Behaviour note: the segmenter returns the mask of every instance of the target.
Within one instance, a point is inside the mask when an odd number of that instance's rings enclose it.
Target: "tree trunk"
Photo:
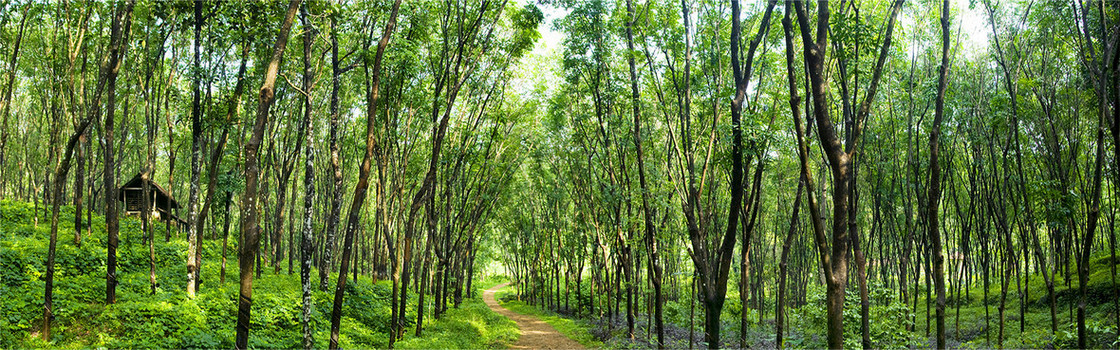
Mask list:
[[[945,111],[945,95],[948,73],[950,41],[949,32],[949,0],[943,0],[941,11],[940,21],[942,32],[942,45],[938,87],[935,105],[935,115],[929,140],[930,156],[929,162],[930,166],[929,175],[927,221],[932,250],[934,287],[936,291],[936,349],[945,349],[945,287],[944,260],[939,223],[939,207],[941,195],[941,169],[939,160],[940,140],[940,130]]]
[[[425,297],[432,278],[432,261],[431,257],[432,245],[436,239],[435,235],[437,230],[436,225],[434,209],[434,203],[430,200],[426,206],[427,213],[425,217],[429,235],[426,241],[424,252],[420,257],[422,265],[419,271],[421,277],[417,282],[419,288],[417,292],[417,312],[415,330],[415,337],[421,337],[425,310]],[[437,304],[440,300],[437,293],[436,298]],[[440,276],[438,272],[436,276]]]
[[[340,161],[339,130],[339,104],[340,76],[342,72],[339,68],[339,61],[336,23],[332,18],[330,26],[332,69],[332,85],[330,101],[330,162],[333,176],[331,184],[330,201],[330,207],[326,225],[327,225],[325,241],[319,271],[319,288],[324,291],[328,289],[328,276],[333,267],[333,254],[343,197],[343,176]]]
[[[194,65],[195,71],[192,75],[192,107],[191,118],[192,132],[190,189],[188,205],[188,243],[187,274],[188,282],[186,290],[188,297],[193,298],[198,287],[198,272],[200,261],[200,252],[201,236],[200,231],[196,225],[198,221],[198,215],[201,167],[202,119],[200,83],[202,71],[201,62],[201,40],[202,14],[203,0],[194,0]]]
[[[51,328],[54,317],[53,310],[53,293],[55,256],[57,240],[58,223],[62,192],[75,148],[81,138],[84,138],[85,130],[94,120],[95,113],[91,113],[77,126],[74,134],[70,137],[65,151],[65,155],[60,164],[58,164],[54,172],[53,197],[57,199],[52,204],[52,218],[46,264],[46,272],[44,278],[45,284],[43,326],[41,339],[50,342],[51,338]],[[117,20],[123,18],[118,14]],[[117,27],[118,22],[113,27]]]
[[[658,241],[654,223],[653,213],[650,203],[650,189],[647,183],[642,140],[641,121],[640,96],[636,66],[634,55],[628,55],[628,60],[631,83],[631,93],[632,115],[634,126],[634,139],[638,167],[640,188],[642,195],[642,203],[646,240],[649,257],[648,265],[655,298],[654,307],[655,326],[657,335],[657,349],[663,349],[665,345],[662,295],[661,266],[658,249]],[[634,51],[633,27],[637,17],[631,0],[627,0],[628,20],[626,24],[627,44],[629,50]]]
[[[9,135],[9,124],[11,104],[11,98],[17,73],[17,66],[22,39],[25,31],[29,10],[32,4],[28,3],[24,7],[17,34],[13,44],[12,54],[8,66],[8,77],[6,85],[4,89],[2,99],[0,99],[0,118],[2,121],[0,132],[0,191],[6,189],[6,158],[7,142]]]
[[[103,86],[108,90],[108,94],[105,119],[102,131],[102,140],[105,151],[104,168],[104,185],[106,209],[105,216],[107,239],[106,303],[113,304],[116,300],[116,287],[118,283],[116,274],[117,264],[117,253],[119,225],[117,205],[118,201],[115,174],[117,166],[114,159],[114,120],[116,104],[116,96],[115,92],[118,73],[124,60],[128,45],[126,38],[131,24],[131,15],[135,0],[128,0],[117,9],[110,36],[109,58],[106,65],[102,70],[104,85],[99,83],[99,90]],[[97,91],[91,110],[99,112],[100,91]]]
[[[312,242],[313,218],[313,205],[315,197],[315,188],[314,153],[311,146],[312,136],[311,128],[312,110],[311,96],[313,83],[313,69],[311,64],[312,44],[317,32],[308,19],[307,5],[303,4],[300,8],[301,22],[304,28],[303,43],[303,63],[304,67],[303,76],[303,127],[308,131],[303,135],[305,139],[305,158],[303,216],[303,222],[300,240],[300,272],[302,291],[302,306],[301,322],[303,337],[303,348],[310,349],[314,348],[313,330],[310,323],[313,306],[311,296],[312,281],[311,276],[311,264],[314,251]]]
[[[201,232],[204,224],[212,210],[213,197],[218,186],[218,176],[221,160],[228,140],[229,132],[245,89],[245,78],[251,45],[247,42],[242,42],[241,63],[237,75],[234,92],[228,101],[228,106],[225,119],[226,123],[223,127],[216,146],[212,149],[208,171],[208,187],[203,200],[203,204],[195,224],[195,230]],[[226,257],[226,245],[228,237],[230,196],[227,191],[226,206],[226,219],[224,224],[221,281],[220,283],[224,284]]]
[[[224,285],[226,279],[227,259],[227,254],[230,220],[230,206],[232,202],[232,193],[227,190],[224,201],[225,205],[225,211],[223,225],[222,255],[220,277],[220,284]]]
[[[150,171],[152,167],[152,138],[149,138],[149,150],[145,169],[142,176],[143,184],[142,188],[143,194],[143,203],[141,216],[142,218],[142,228],[144,231],[145,238],[148,242],[149,254],[149,272],[150,294],[155,296],[158,286],[156,272],[156,258],[154,246],[154,230],[151,224],[151,208],[153,207],[151,194]],[[149,132],[151,132],[151,125],[149,124]]]
[[[1078,347],[1083,349],[1088,347],[1086,323],[1086,309],[1088,301],[1088,291],[1089,277],[1091,270],[1091,250],[1099,220],[1104,156],[1104,139],[1105,119],[1107,108],[1105,99],[1100,99],[1099,104],[1100,112],[1096,129],[1096,136],[1095,159],[1093,168],[1092,187],[1089,202],[1087,227],[1083,237],[1078,268],[1079,297],[1077,308]],[[1105,87],[1101,86],[1101,91],[1106,91]],[[1115,265],[1115,260],[1110,263]]]
[[[74,199],[73,204],[74,208],[74,227],[75,231],[74,236],[74,242],[76,247],[80,248],[84,226],[82,218],[83,208],[83,195],[86,191],[85,179],[86,171],[85,166],[88,149],[88,131],[80,135],[78,146],[77,144],[76,148],[77,156],[74,189]]]
[[[244,170],[246,175],[245,188],[242,198],[241,232],[242,236],[239,255],[239,264],[240,282],[235,349],[244,349],[248,348],[248,336],[252,303],[252,293],[253,271],[257,264],[260,242],[258,200],[258,182],[260,173],[259,164],[259,152],[271,107],[275,98],[274,88],[280,64],[292,25],[301,0],[291,0],[284,18],[280,26],[280,31],[274,46],[272,55],[265,72],[264,81],[260,90],[260,97],[251,137],[245,145],[245,161]]]
[[[742,136],[740,120],[742,112],[742,104],[745,100],[747,87],[752,70],[754,53],[769,27],[769,19],[776,1],[769,1],[755,38],[750,42],[745,67],[740,63],[740,35],[741,31],[739,1],[732,1],[731,63],[734,71],[736,92],[731,108],[732,112],[732,144],[731,199],[727,222],[727,227],[715,252],[709,257],[706,239],[695,224],[689,223],[690,240],[694,251],[692,255],[701,279],[701,294],[704,298],[705,318],[705,339],[710,349],[719,348],[719,320],[727,287],[727,282],[741,209],[743,194]]]
[[[817,245],[822,267],[825,273],[826,292],[828,347],[833,348],[843,348],[843,310],[848,271],[848,249],[850,229],[848,220],[856,220],[848,215],[856,209],[850,206],[854,185],[852,181],[859,140],[880,80],[883,66],[888,55],[896,18],[903,0],[899,0],[892,3],[883,41],[873,72],[872,80],[846,137],[848,142],[842,144],[829,112],[831,107],[827,98],[829,81],[824,70],[826,65],[825,51],[828,45],[829,20],[830,16],[828,1],[820,1],[817,5],[816,40],[814,41],[805,4],[800,2],[795,5],[804,48],[804,58],[810,80],[810,88],[818,136],[832,172],[832,197],[833,207],[831,252],[828,251],[828,243],[820,228],[823,224],[818,213],[813,214]],[[807,172],[807,165],[803,165],[803,172]]]
[[[805,131],[800,121],[800,112],[801,98],[798,94],[796,72],[793,47],[791,14],[790,3],[786,2],[785,15],[782,21],[784,34],[785,54],[787,73],[787,84],[789,88],[791,115],[795,122],[801,171],[797,192],[792,210],[789,229],[783,243],[781,256],[779,264],[779,282],[778,299],[776,315],[776,347],[780,349],[784,348],[785,307],[786,293],[786,275],[791,244],[794,237],[799,219],[799,211],[802,192],[808,187],[809,202],[815,206],[816,202],[806,160],[807,154],[807,148],[804,138]],[[814,217],[814,227],[818,227],[816,218],[819,214],[819,209],[814,209],[811,213]]]
[[[779,265],[778,281],[777,306],[775,317],[776,336],[775,347],[779,349],[784,349],[784,344],[785,314],[787,286],[787,273],[790,249],[797,230],[799,219],[799,209],[805,181],[802,175],[791,211],[790,225],[783,243]],[[788,15],[782,25],[789,26],[789,20]],[[791,105],[796,114],[798,110],[795,103]]]
[[[355,188],[354,197],[348,217],[348,223],[343,244],[342,260],[335,292],[331,317],[331,332],[329,346],[332,350],[338,348],[338,334],[340,326],[342,305],[346,282],[346,275],[349,269],[352,247],[355,235],[360,225],[360,212],[366,198],[375,139],[375,132],[376,111],[380,90],[380,72],[385,49],[395,26],[401,0],[395,0],[387,23],[378,44],[372,71],[372,81],[367,103],[367,134],[365,155],[359,171],[359,180]]]

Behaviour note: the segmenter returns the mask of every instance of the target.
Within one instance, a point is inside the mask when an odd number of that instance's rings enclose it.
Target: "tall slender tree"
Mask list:
[[[239,266],[240,282],[236,331],[235,349],[247,349],[250,326],[250,316],[252,305],[252,293],[253,273],[260,246],[258,195],[260,169],[259,164],[259,153],[270,110],[275,98],[275,84],[292,25],[300,4],[302,0],[291,0],[286,13],[280,25],[280,30],[273,48],[273,52],[265,71],[264,80],[260,89],[259,100],[251,135],[244,149],[245,163],[244,161],[245,187],[241,201],[241,243],[239,247]]]
[[[71,160],[76,146],[93,120],[93,113],[82,120],[67,143],[64,156],[54,171],[53,196],[56,200],[52,203],[52,217],[47,256],[45,264],[46,268],[44,279],[45,283],[44,308],[42,334],[42,340],[51,341],[52,323],[55,317],[53,307],[53,292],[58,224],[62,193],[64,188],[67,174],[71,165]]]
[[[941,235],[939,224],[940,216],[939,208],[941,196],[941,181],[940,150],[941,128],[945,112],[945,94],[948,80],[950,39],[949,28],[950,5],[948,0],[943,0],[941,8],[940,22],[941,30],[941,56],[934,118],[929,140],[929,175],[927,221],[933,260],[933,273],[934,287],[936,291],[936,347],[943,350],[946,346],[945,333],[945,285],[944,258]]]
[[[195,0],[193,21],[194,27],[194,37],[193,48],[194,54],[192,78],[192,102],[191,123],[192,133],[191,156],[191,174],[188,207],[188,255],[187,268],[188,284],[186,289],[189,297],[194,297],[198,286],[200,262],[201,232],[195,224],[199,219],[198,203],[199,199],[202,153],[201,147],[203,133],[200,83],[202,78],[201,55],[202,40],[201,35],[201,30],[203,22],[203,10],[204,2],[200,0]]]
[[[16,37],[12,45],[12,52],[8,64],[7,80],[0,98],[0,136],[0,191],[6,190],[7,178],[6,179],[7,171],[6,163],[7,153],[7,143],[9,136],[9,120],[11,112],[11,99],[17,74],[17,66],[20,55],[20,50],[28,18],[28,12],[31,7],[31,2],[24,5]]]
[[[632,0],[626,0],[628,18],[626,25],[627,47],[631,52],[627,55],[631,82],[631,97],[634,141],[635,145],[643,212],[646,247],[648,249],[649,259],[648,263],[650,280],[654,290],[654,315],[656,324],[657,344],[658,349],[663,349],[665,345],[663,312],[662,307],[662,273],[661,269],[656,228],[654,224],[653,210],[650,203],[651,189],[647,180],[646,168],[643,151],[641,123],[642,119],[640,93],[638,86],[638,78],[635,60],[635,55],[633,27],[637,17]]]
[[[348,272],[350,267],[354,238],[361,224],[360,215],[367,193],[375,140],[375,126],[377,106],[380,96],[380,72],[386,48],[395,26],[402,0],[397,0],[393,3],[391,11],[377,46],[372,69],[371,84],[367,101],[367,116],[366,152],[359,171],[359,176],[347,220],[347,227],[342,247],[341,264],[335,291],[331,317],[331,332],[329,345],[330,349],[337,349],[341,317],[342,306]]]
[[[314,71],[311,62],[313,41],[318,32],[308,17],[307,3],[300,7],[300,17],[303,28],[303,80],[302,84],[303,106],[303,129],[308,131],[302,136],[306,138],[303,152],[305,156],[303,216],[300,238],[300,252],[299,257],[302,288],[302,303],[301,322],[303,337],[303,348],[308,349],[314,348],[313,329],[311,323],[311,317],[313,305],[311,295],[311,270],[312,256],[314,252],[312,243],[315,190],[314,154],[312,144],[312,94]]]
[[[131,15],[136,0],[127,0],[117,6],[110,34],[110,45],[107,51],[108,58],[105,65],[102,69],[101,76],[104,82],[99,81],[98,90],[90,109],[98,118],[100,111],[99,104],[102,86],[107,93],[105,115],[101,132],[102,147],[105,149],[103,177],[105,206],[105,223],[107,235],[107,249],[106,302],[111,304],[116,302],[117,270],[117,249],[119,242],[119,224],[117,204],[116,172],[117,168],[114,151],[116,96],[117,79],[128,48],[127,38],[131,23]]]
[[[830,80],[825,76],[826,56],[830,26],[830,13],[828,0],[817,1],[816,12],[815,34],[805,2],[794,3],[804,50],[804,60],[809,75],[812,107],[817,133],[832,175],[832,207],[833,211],[831,248],[822,230],[815,229],[819,259],[825,274],[827,319],[827,343],[830,348],[843,348],[843,311],[846,285],[848,277],[849,228],[851,197],[854,187],[852,176],[854,169],[854,158],[859,149],[858,145],[881,77],[883,67],[888,56],[895,21],[904,0],[893,1],[889,10],[889,19],[883,34],[883,42],[873,70],[873,76],[863,100],[850,123],[846,124],[848,130],[846,143],[842,141],[832,120],[827,93]],[[813,218],[815,227],[823,226],[823,218],[817,215]],[[807,167],[803,166],[803,171],[807,171]]]

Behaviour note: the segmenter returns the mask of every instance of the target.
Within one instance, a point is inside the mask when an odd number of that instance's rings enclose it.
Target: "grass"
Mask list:
[[[483,279],[475,281],[474,287],[478,288],[479,292],[485,290],[487,290],[501,284],[509,282],[508,276],[498,275],[497,276],[493,276]]]
[[[150,256],[137,219],[122,216],[120,236],[118,303],[105,305],[105,225],[101,216],[93,215],[92,231],[79,247],[73,241],[73,207],[63,207],[59,226],[54,295],[55,320],[51,339],[41,339],[44,282],[42,278],[49,232],[49,213],[28,203],[0,200],[0,297],[0,348],[232,348],[234,340],[238,292],[237,236],[233,231],[230,236],[227,281],[219,283],[221,241],[207,237],[203,244],[202,283],[197,297],[187,298],[185,291],[186,242],[182,234],[164,243],[162,231],[155,233],[156,270],[159,286],[155,294],[151,295],[148,277]],[[445,349],[450,348],[501,348],[517,339],[519,333],[514,322],[489,310],[482,301],[478,288],[500,284],[501,280],[477,281],[475,297],[465,299],[459,309],[451,309],[439,321],[429,317],[422,337],[408,336],[398,344],[399,348]],[[265,266],[263,276],[254,280],[249,346],[253,348],[300,348],[302,339],[300,317],[302,301],[300,274],[273,273],[270,266]],[[340,329],[340,346],[344,348],[382,348],[387,347],[391,286],[387,280],[373,283],[364,275],[358,282],[347,284]],[[313,290],[311,323],[317,347],[325,348],[330,334],[330,315],[336,274],[332,274],[328,291]],[[415,303],[407,309],[409,317],[415,320]]]
[[[605,345],[590,333],[591,326],[584,321],[566,318],[548,310],[529,305],[521,301],[513,300],[502,302],[503,296],[507,296],[513,293],[513,288],[508,286],[499,290],[495,293],[495,297],[500,301],[501,305],[512,311],[523,314],[535,316],[554,327],[559,332],[565,336],[580,343],[584,346],[590,348],[601,348]]]
[[[464,299],[459,309],[451,309],[439,319],[426,325],[420,337],[414,337],[411,329],[403,340],[397,343],[396,347],[403,349],[478,349],[487,348],[494,349],[505,348],[519,338],[520,332],[515,322],[490,310],[482,301],[479,293],[475,293],[475,298]],[[486,281],[489,283],[479,283],[480,287],[490,284],[494,285],[502,283]]]
[[[1076,314],[1077,303],[1080,293],[1075,267],[1070,267],[1070,282],[1067,288],[1065,276],[1053,276],[1056,299],[1057,332],[1052,332],[1047,289],[1042,274],[1030,274],[1030,283],[1022,284],[1023,296],[1013,279],[1008,287],[1004,323],[1004,348],[1075,348],[1077,341]],[[994,275],[988,289],[987,314],[985,308],[983,283],[973,283],[967,296],[962,288],[958,322],[957,307],[952,298],[956,296],[947,290],[946,321],[946,334],[951,346],[954,342],[962,347],[980,348],[995,347],[998,341],[999,323],[998,311],[1001,285]],[[1112,295],[1120,285],[1113,284],[1111,277],[1111,258],[1107,252],[1091,258],[1092,268],[1088,287],[1089,299],[1086,312],[1089,347],[1120,348],[1120,339],[1117,335]],[[926,335],[925,290],[921,289],[915,316],[915,333]],[[1020,307],[1020,303],[1027,295],[1025,314]],[[933,305],[928,322],[932,322]],[[930,324],[931,335],[936,326]]]

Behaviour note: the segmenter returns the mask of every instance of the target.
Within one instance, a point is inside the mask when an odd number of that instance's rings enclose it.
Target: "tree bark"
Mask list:
[[[102,70],[104,84],[99,84],[99,91],[103,86],[108,90],[108,94],[105,119],[102,131],[102,140],[105,151],[104,168],[103,173],[106,209],[105,218],[107,237],[106,303],[113,304],[116,300],[116,287],[118,283],[116,274],[117,264],[117,253],[119,225],[117,205],[118,200],[115,177],[116,165],[114,158],[114,120],[116,104],[116,96],[115,91],[118,74],[124,59],[128,47],[127,38],[131,22],[131,14],[136,0],[129,0],[118,7],[111,31],[108,63]],[[97,91],[91,110],[99,117],[99,105],[101,92]]]
[[[635,12],[632,0],[627,0],[626,4],[628,15],[628,19],[626,23],[627,46],[631,54],[627,55],[631,82],[631,97],[634,139],[639,176],[640,189],[642,196],[642,207],[644,220],[645,238],[649,256],[650,279],[654,290],[654,313],[657,338],[657,349],[664,349],[665,344],[662,295],[661,266],[658,249],[658,241],[655,230],[653,214],[650,203],[650,189],[647,183],[642,141],[640,97],[634,51],[633,27],[637,16]]]
[[[311,262],[314,251],[312,238],[315,190],[314,153],[311,146],[312,138],[311,126],[312,112],[311,96],[313,85],[313,73],[311,61],[313,39],[317,34],[315,27],[310,23],[308,16],[307,5],[303,4],[300,9],[301,22],[304,28],[303,43],[303,63],[304,67],[303,78],[303,128],[308,130],[305,134],[305,158],[303,216],[303,222],[300,240],[300,272],[302,287],[302,304],[301,322],[303,337],[303,348],[308,349],[314,348],[313,330],[310,323],[313,305],[311,295]]]
[[[188,205],[188,243],[187,274],[188,282],[186,291],[189,298],[194,298],[198,286],[198,273],[200,261],[201,229],[198,225],[198,206],[200,187],[201,165],[202,119],[200,81],[202,73],[201,60],[201,40],[202,14],[203,0],[194,0],[194,55],[192,81],[192,107],[191,118],[192,132],[190,189]]]
[[[332,350],[338,348],[338,334],[340,326],[342,305],[346,282],[346,275],[349,270],[354,237],[360,225],[360,213],[367,194],[375,137],[376,108],[380,97],[380,72],[385,51],[392,33],[395,27],[401,0],[395,0],[389,17],[378,44],[372,68],[372,80],[367,103],[367,117],[366,152],[359,171],[359,180],[355,188],[354,196],[348,216],[348,221],[342,249],[341,264],[334,296],[333,306],[331,316],[331,332],[329,346]]]
[[[941,127],[945,112],[945,91],[947,86],[950,42],[949,31],[949,0],[942,0],[940,23],[942,31],[942,46],[937,95],[935,103],[935,113],[929,141],[929,162],[930,166],[929,175],[927,221],[932,250],[934,287],[936,291],[936,349],[945,349],[945,285],[944,260],[939,223],[940,218],[939,209],[941,194],[941,170],[939,158]]]
[[[55,266],[55,256],[57,241],[58,222],[61,203],[61,198],[71,160],[76,146],[84,136],[86,128],[92,123],[96,114],[91,113],[77,126],[74,134],[69,138],[63,159],[54,171],[53,196],[57,200],[53,201],[51,228],[46,262],[44,305],[43,326],[41,335],[42,339],[48,342],[51,340],[51,329],[54,317],[53,310],[53,290]]]
[[[302,0],[291,0],[283,21],[269,62],[266,69],[263,83],[260,92],[259,102],[250,140],[245,144],[245,191],[242,197],[241,233],[242,237],[239,247],[239,266],[240,282],[238,308],[238,319],[236,327],[235,349],[247,349],[252,301],[252,291],[253,273],[260,246],[258,196],[259,176],[259,152],[268,118],[269,111],[275,99],[274,90],[277,75],[295,15]]]

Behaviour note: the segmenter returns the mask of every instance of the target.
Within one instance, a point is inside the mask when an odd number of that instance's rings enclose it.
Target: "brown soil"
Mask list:
[[[515,321],[521,332],[521,337],[510,347],[514,349],[586,349],[581,344],[561,334],[553,327],[547,323],[535,317],[514,312],[501,306],[495,299],[495,292],[509,283],[496,286],[485,291],[483,295],[484,302],[495,312]]]

